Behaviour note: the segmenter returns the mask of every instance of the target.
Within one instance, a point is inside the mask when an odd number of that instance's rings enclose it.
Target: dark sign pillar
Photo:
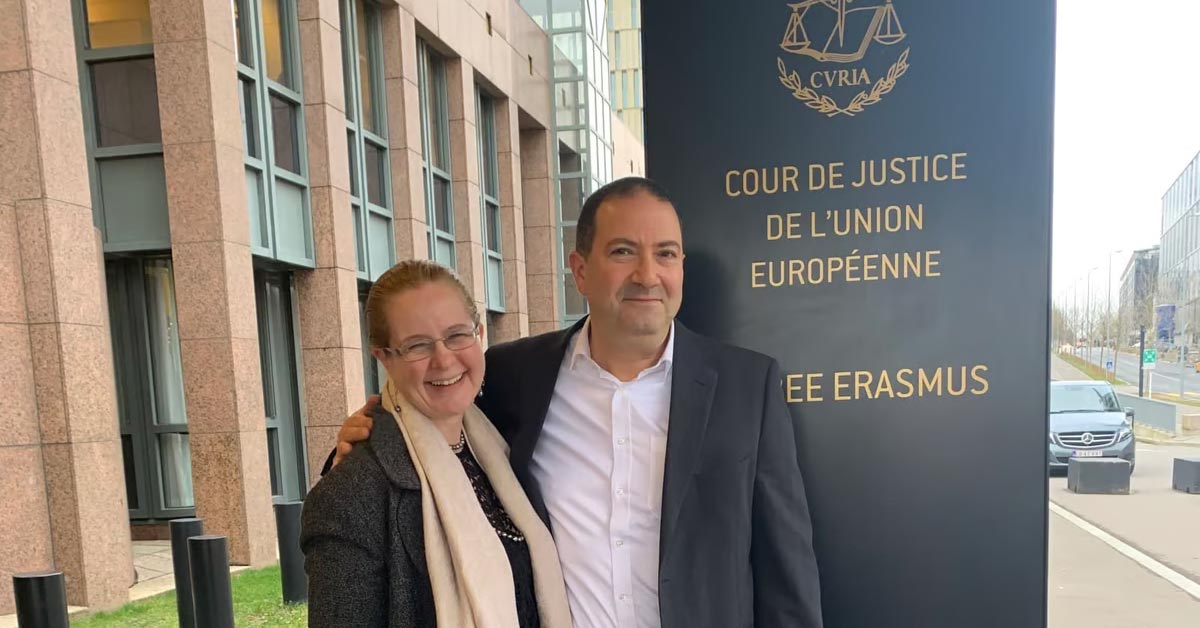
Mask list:
[[[964,2],[921,0],[755,0],[657,0],[643,4],[647,172],[670,190],[682,217],[687,259],[682,321],[703,333],[770,354],[781,361],[812,507],[827,627],[834,628],[1032,627],[1045,625],[1047,493],[1046,468],[1054,3],[1043,0]]]

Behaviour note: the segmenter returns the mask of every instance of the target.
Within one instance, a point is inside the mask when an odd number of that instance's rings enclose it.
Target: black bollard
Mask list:
[[[196,518],[175,519],[169,522],[173,567],[177,598],[177,611],[180,628],[195,628],[195,624],[187,539],[193,537],[203,535],[203,520]]]
[[[192,594],[194,602],[194,618],[196,625],[206,628],[234,628],[233,606],[226,536],[203,535],[188,539]]]
[[[307,577],[304,567],[304,558],[300,546],[301,515],[304,502],[286,502],[274,504],[277,529],[277,533],[280,561],[283,601],[287,603],[302,603],[307,601]]]
[[[18,628],[68,628],[68,618],[64,576],[61,572],[48,571],[35,573],[15,574],[13,578],[17,622]]]

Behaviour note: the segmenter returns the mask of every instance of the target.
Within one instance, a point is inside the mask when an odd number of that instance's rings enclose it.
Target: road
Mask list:
[[[1180,364],[1176,362],[1158,362],[1152,371],[1146,371],[1147,385],[1154,392],[1178,394],[1180,382]],[[1118,378],[1135,387],[1138,385],[1139,355],[1126,352],[1118,352],[1116,363],[1116,374]],[[1184,395],[1188,398],[1200,400],[1200,373],[1195,373],[1194,361],[1183,365]],[[1090,362],[1104,368],[1106,362],[1112,359],[1110,353],[1106,351],[1102,363],[1099,348],[1092,348]],[[1088,359],[1086,350],[1078,350],[1076,354],[1083,359]]]

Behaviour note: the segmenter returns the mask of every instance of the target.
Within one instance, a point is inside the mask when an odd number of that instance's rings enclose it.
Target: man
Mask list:
[[[495,346],[486,353],[487,372],[479,405],[510,443],[513,469],[556,540],[575,625],[581,628],[721,628],[749,626],[764,628],[818,628],[822,625],[817,567],[812,547],[812,530],[790,416],[784,400],[778,364],[771,358],[696,335],[674,320],[682,295],[684,253],[679,219],[665,191],[648,179],[625,178],[606,185],[589,197],[578,219],[576,249],[568,258],[577,286],[589,303],[589,316],[571,328]],[[369,404],[348,419],[339,435],[338,459],[369,434]]]

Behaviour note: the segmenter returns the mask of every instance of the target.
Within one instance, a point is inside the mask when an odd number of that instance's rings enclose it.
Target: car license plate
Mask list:
[[[1077,450],[1073,452],[1073,457],[1103,457],[1103,450]]]

